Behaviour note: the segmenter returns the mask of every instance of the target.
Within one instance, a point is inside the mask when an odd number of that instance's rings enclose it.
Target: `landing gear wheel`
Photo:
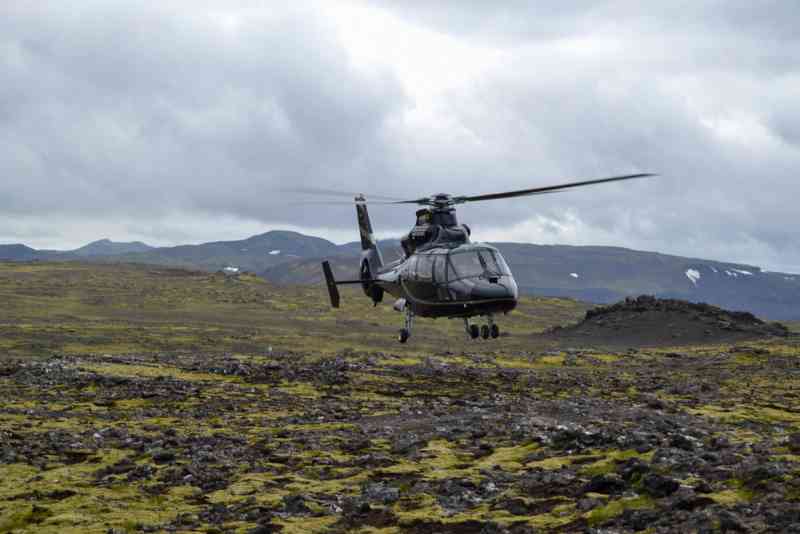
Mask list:
[[[488,325],[483,325],[481,328],[481,337],[484,339],[488,339],[490,335],[490,330]]]
[[[480,329],[478,325],[472,324],[474,325],[470,325],[469,332],[471,338],[473,339],[477,339],[480,335]]]
[[[403,328],[400,331],[398,339],[400,343],[406,343],[410,337],[410,333],[408,329]]]
[[[490,333],[491,337],[495,339],[499,337],[500,332],[499,328],[496,324],[492,324],[490,327]]]

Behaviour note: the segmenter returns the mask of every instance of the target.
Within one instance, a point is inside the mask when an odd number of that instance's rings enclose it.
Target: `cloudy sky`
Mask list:
[[[272,229],[290,228],[344,242],[357,237],[352,206],[302,204],[284,190],[313,187],[415,198],[433,193],[477,194],[634,172],[658,172],[661,177],[544,196],[463,206],[458,213],[479,239],[545,243],[604,244],[756,264],[770,269],[800,272],[799,212],[800,186],[800,6],[793,0],[628,1],[494,2],[474,0],[292,2],[177,1],[161,2],[6,0],[0,8],[0,243],[21,242],[37,247],[70,248],[101,237],[169,244],[240,238]],[[373,221],[383,236],[398,235],[413,219],[413,209],[373,206]]]

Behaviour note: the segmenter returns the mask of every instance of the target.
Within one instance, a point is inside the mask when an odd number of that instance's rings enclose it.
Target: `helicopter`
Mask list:
[[[424,207],[416,212],[416,225],[401,240],[403,257],[386,265],[373,232],[365,194],[356,194],[354,200],[362,248],[358,280],[336,280],[328,260],[321,264],[332,307],[339,308],[341,299],[338,286],[351,284],[360,286],[376,307],[387,293],[396,299],[392,307],[406,316],[398,337],[399,343],[405,343],[410,339],[415,317],[462,319],[467,335],[472,339],[494,339],[500,337],[500,329],[495,320],[496,314],[509,314],[518,304],[519,290],[511,270],[498,249],[486,243],[472,243],[470,226],[458,223],[456,206],[461,204],[559,192],[578,187],[656,176],[650,173],[639,173],[498,193],[469,196],[458,196],[442,193],[411,200],[373,201],[369,204],[419,205]],[[483,317],[487,321],[481,326],[470,321],[475,317]],[[322,190],[303,190],[311,193],[336,194],[342,193]]]

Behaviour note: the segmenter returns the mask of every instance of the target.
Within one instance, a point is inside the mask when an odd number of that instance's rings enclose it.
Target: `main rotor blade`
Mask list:
[[[410,204],[427,205],[431,205],[431,198],[429,197],[422,198],[413,200],[403,200],[391,202],[391,204]]]
[[[289,205],[346,205],[353,206],[357,203],[353,200],[348,201],[342,200],[322,200],[318,201],[310,200],[299,200],[297,201],[290,201],[285,203]],[[363,202],[369,205],[385,205],[390,206],[399,204],[398,202],[388,201],[371,201],[368,199]]]
[[[293,188],[291,189],[282,189],[281,192],[290,193],[316,195],[349,197],[352,199],[362,194],[363,193],[350,192],[318,188]],[[365,194],[364,196],[368,199],[373,199],[389,201],[396,201],[401,200],[400,198],[380,195]]]
[[[552,186],[548,186],[500,193],[471,196],[460,196],[452,198],[454,203],[460,203],[499,199],[558,192],[572,188],[598,184],[626,180],[657,176],[656,174],[648,173],[636,174],[617,176],[599,179],[568,183]]]

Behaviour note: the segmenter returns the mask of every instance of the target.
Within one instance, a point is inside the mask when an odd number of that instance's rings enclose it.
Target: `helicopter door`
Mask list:
[[[423,254],[414,256],[411,261],[413,265],[410,278],[408,281],[408,288],[413,297],[424,300],[429,300],[436,299],[436,286],[433,278],[434,260],[435,256],[427,254]]]
[[[434,280],[436,288],[436,292],[438,300],[450,300],[450,295],[447,283],[446,275],[447,267],[447,255],[436,255],[434,262]]]

